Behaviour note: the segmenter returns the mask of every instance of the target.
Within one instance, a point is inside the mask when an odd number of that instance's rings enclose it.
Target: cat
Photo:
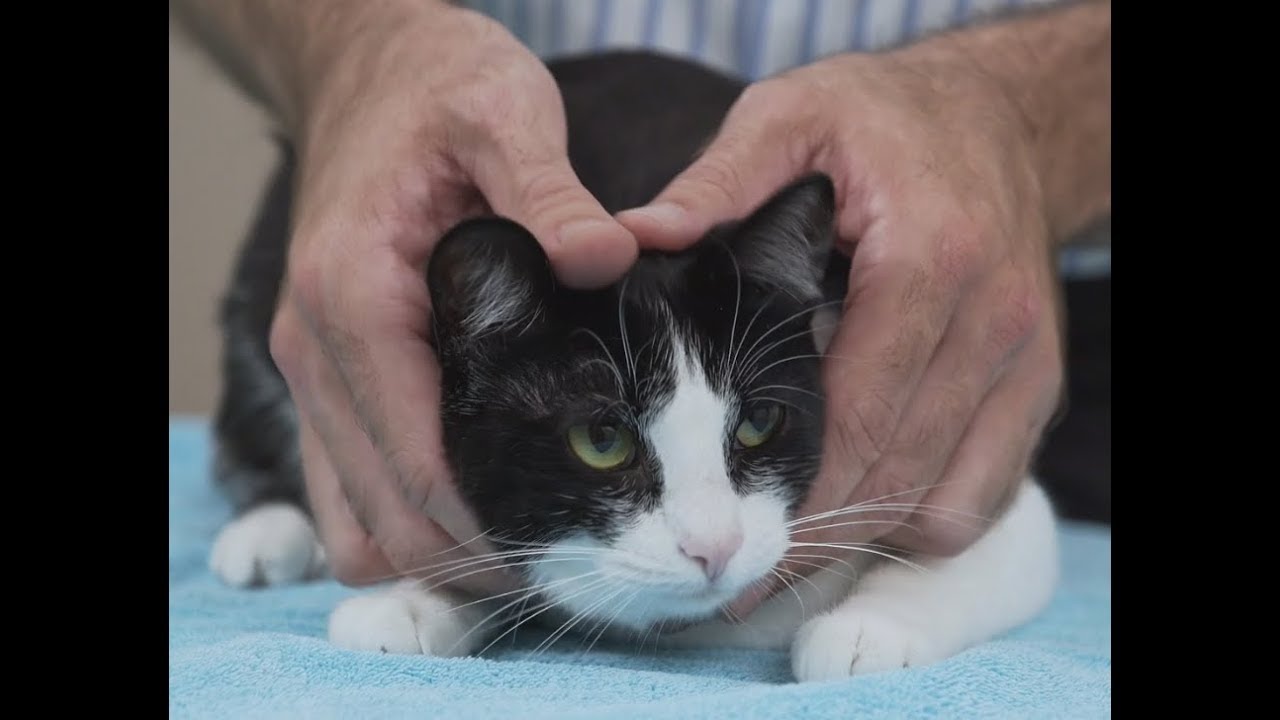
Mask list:
[[[1028,621],[1047,605],[1058,579],[1055,512],[1034,478],[1027,476],[1011,506],[970,549],[952,558],[907,557],[876,548],[843,556],[819,547],[806,554],[822,568],[773,597],[740,624],[721,620],[718,610],[769,572],[808,527],[857,519],[857,513],[807,521],[794,516],[818,470],[824,415],[820,363],[843,307],[851,259],[834,245],[835,194],[826,175],[798,177],[745,218],[718,226],[687,251],[643,254],[623,279],[608,288],[581,292],[558,285],[541,247],[526,229],[509,219],[482,216],[461,222],[441,239],[424,269],[433,311],[432,343],[442,369],[443,444],[459,489],[479,521],[537,593],[480,599],[406,580],[347,599],[330,615],[329,638],[352,650],[456,656],[484,651],[519,616],[627,641],[658,633],[665,646],[790,649],[793,673],[800,682],[837,678],[935,663]],[[216,419],[215,477],[238,511],[214,542],[212,571],[233,586],[298,582],[324,573],[324,558],[305,503],[294,407],[268,352],[268,331],[284,268],[292,159],[288,150],[237,264],[222,309],[224,389]],[[693,63],[646,52],[623,52],[550,62],[566,105],[571,163],[586,187],[612,212],[647,202],[698,153],[743,88],[740,82]]]

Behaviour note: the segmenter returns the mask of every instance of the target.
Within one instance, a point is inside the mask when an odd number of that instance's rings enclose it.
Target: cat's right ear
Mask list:
[[[537,329],[544,311],[544,304],[554,290],[555,278],[547,256],[533,235],[520,225],[507,219],[490,217],[464,221],[446,233],[432,252],[427,269],[427,279],[435,322],[434,339],[496,337],[524,334]]]

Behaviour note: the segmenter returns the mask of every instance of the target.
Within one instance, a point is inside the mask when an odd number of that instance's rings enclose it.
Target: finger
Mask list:
[[[339,482],[351,513],[370,533],[387,558],[397,576],[430,576],[442,583],[462,573],[440,572],[473,555],[492,552],[493,548],[480,540],[472,525],[458,522],[471,514],[455,498],[448,476],[441,472],[431,484],[436,488],[434,502],[427,499],[416,484],[409,493],[399,484],[394,468],[389,465],[361,429],[349,404],[343,403],[345,389],[334,373],[321,385],[333,400],[324,413],[325,421],[318,424],[328,431],[327,445],[334,456],[344,459],[337,463]],[[476,592],[495,592],[509,589],[511,584],[498,563],[465,566],[470,572],[455,583],[457,587]],[[434,517],[451,518],[458,535],[451,534]]]
[[[899,529],[885,537],[885,541],[914,552],[938,555],[952,555],[969,546],[997,519],[1014,496],[1026,473],[1033,453],[1060,400],[1062,384],[1062,362],[1055,326],[1051,321],[1037,325],[1035,336],[1014,367],[998,383],[983,403],[960,444],[939,486],[926,495],[919,510],[907,521],[920,532]]]
[[[823,463],[806,511],[827,510],[841,507],[840,501],[865,502],[881,499],[919,500],[922,478],[894,474],[871,478],[875,484],[862,482],[889,449],[902,419],[954,315],[955,306],[966,281],[964,269],[955,267],[947,241],[927,224],[886,222],[869,231],[854,257],[844,315],[823,365],[828,400]],[[852,497],[846,495],[850,487],[856,488]]]
[[[316,432],[304,415],[299,413],[299,437],[303,471],[309,502],[332,574],[342,583],[353,586],[369,584],[394,576],[395,572],[377,544],[352,513],[341,485]]]
[[[951,457],[983,401],[1006,368],[1007,361],[1023,348],[1036,320],[1037,308],[1029,299],[1027,287],[1016,277],[993,279],[979,291],[968,296],[957,311],[903,416],[885,454],[873,465],[850,502],[862,502],[869,508],[881,505],[886,512],[874,516],[885,521],[904,519],[915,511],[909,509],[912,502],[935,494]],[[845,540],[869,540],[892,531],[905,532],[893,524],[882,523],[853,526]],[[920,488],[922,493],[902,492],[912,488]],[[869,502],[882,494],[886,498],[880,502]]]
[[[944,227],[934,216],[920,215],[915,222],[883,223],[867,232],[854,259],[844,315],[823,364],[828,401],[822,466],[809,494],[797,513],[797,520],[865,504],[901,504],[894,509],[862,510],[807,523],[798,521],[793,533],[809,527],[802,542],[868,543],[904,521],[909,507],[923,498],[925,480],[882,475],[875,484],[862,482],[888,448],[906,408],[950,323],[955,303],[964,285],[964,268],[948,252],[948,240],[921,228]],[[784,586],[781,580],[773,577],[750,590],[728,607],[730,611],[743,616]],[[791,567],[784,562],[782,568],[807,574],[812,568]],[[934,249],[940,246],[944,251],[939,258]]]
[[[771,95],[790,94],[785,85],[775,84],[751,87],[728,115],[719,133],[702,154],[648,205],[618,213],[618,220],[633,232],[642,247],[675,250],[686,247],[699,239],[715,224],[745,217],[781,187],[808,169],[815,152],[807,126],[794,115],[785,118],[777,109],[786,105],[769,100]]]
[[[358,524],[371,536],[397,574],[410,574],[489,549],[481,543],[466,543],[478,534],[464,519],[470,515],[450,498],[448,477],[442,473],[434,476],[435,497],[430,489],[422,489],[420,484],[401,487],[394,463],[389,465],[358,422],[348,385],[320,348],[302,348],[302,375],[308,379],[302,410],[323,448],[343,493],[342,504]],[[368,363],[378,362],[341,340],[338,354],[355,370],[352,375],[377,384],[380,373],[370,373]],[[484,590],[507,588],[507,579],[494,572],[473,575],[459,586]],[[387,578],[361,568],[349,568],[346,574],[363,583]],[[433,519],[442,508],[450,511],[454,536]],[[378,418],[386,417],[380,411],[385,405],[367,400],[363,410]],[[411,372],[400,377],[417,377]],[[430,458],[431,452],[417,455]]]
[[[538,239],[562,282],[570,286],[584,288],[598,287],[617,280],[634,262],[638,254],[635,238],[583,186],[570,164],[563,144],[549,143],[531,149],[521,146],[509,149],[496,146],[479,154],[474,165],[474,181],[494,212],[520,223]]]

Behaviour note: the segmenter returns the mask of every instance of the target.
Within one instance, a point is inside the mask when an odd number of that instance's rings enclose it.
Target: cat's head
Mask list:
[[[503,219],[468,220],[447,234],[434,251],[427,273],[434,313],[433,339],[442,365],[444,443],[459,486],[491,538],[504,550],[548,549],[545,554],[517,556],[519,567],[567,612],[612,616],[614,624],[640,629],[656,622],[703,618],[767,574],[788,547],[787,521],[816,474],[821,449],[823,405],[818,361],[834,325],[839,302],[825,302],[822,289],[834,232],[834,196],[830,179],[817,175],[793,183],[743,221],[718,227],[692,248],[676,254],[644,254],[623,280],[601,291],[580,291],[558,286],[542,248],[523,227]]]

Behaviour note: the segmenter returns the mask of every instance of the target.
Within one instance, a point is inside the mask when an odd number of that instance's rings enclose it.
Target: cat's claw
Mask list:
[[[900,621],[881,612],[844,609],[816,618],[801,627],[793,643],[792,652],[793,673],[800,682],[824,681],[900,669],[929,662],[928,644],[922,635]]]
[[[324,554],[310,521],[304,513],[293,505],[274,503],[255,508],[224,527],[215,541],[210,557],[210,568],[223,582],[234,587],[246,587],[258,585],[274,586],[299,582],[321,573],[325,568]]]

